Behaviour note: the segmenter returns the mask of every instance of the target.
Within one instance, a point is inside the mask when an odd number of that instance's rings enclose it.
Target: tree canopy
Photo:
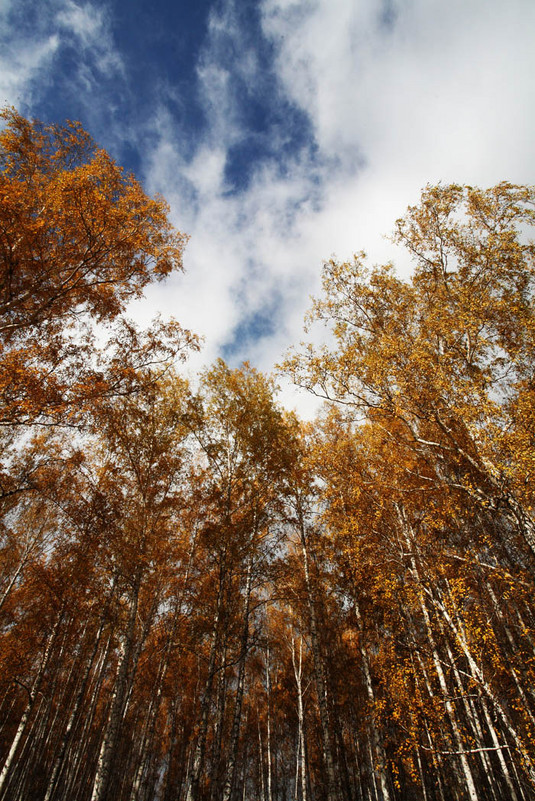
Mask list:
[[[10,109],[0,136],[2,201],[0,213],[0,414],[3,451],[0,490],[0,801],[253,801],[526,801],[535,796],[535,603],[533,298],[534,282],[534,189],[504,183],[486,191],[458,185],[425,188],[420,203],[398,221],[395,236],[414,256],[414,273],[402,280],[391,265],[369,268],[362,253],[350,262],[326,262],[322,297],[314,301],[310,318],[326,322],[333,334],[330,347],[303,346],[289,355],[285,367],[298,383],[330,400],[316,420],[306,424],[277,404],[275,381],[247,364],[232,368],[219,359],[190,385],[175,362],[197,340],[173,321],[140,332],[124,315],[129,299],[180,266],[185,237],[171,229],[163,200],[153,200],[73,123],[58,127],[29,122]]]
[[[164,199],[149,199],[132,175],[126,175],[103,150],[99,149],[77,122],[60,126],[25,120],[13,108],[2,112],[5,124],[0,133],[0,288],[0,422],[4,425],[59,421],[74,415],[85,399],[125,389],[135,370],[147,363],[168,359],[194,340],[175,323],[156,326],[142,337],[132,324],[121,318],[130,299],[138,297],[149,282],[162,279],[182,267],[182,253],[187,238],[170,225]],[[94,323],[116,325],[107,333],[111,344],[107,352],[97,348]]]

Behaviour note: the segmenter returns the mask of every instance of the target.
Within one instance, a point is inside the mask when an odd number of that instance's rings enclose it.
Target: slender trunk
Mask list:
[[[357,621],[359,633],[359,642],[362,668],[365,682],[366,692],[370,709],[370,739],[374,754],[373,760],[375,781],[378,781],[378,795],[379,801],[390,801],[391,798],[388,786],[388,781],[386,767],[386,758],[377,727],[375,717],[375,698],[368,657],[364,643],[364,629],[359,607],[356,599],[354,602],[354,610]]]
[[[13,798],[26,798],[29,793],[27,789],[34,775],[40,775],[46,776],[48,772],[48,765],[54,752],[54,742],[57,738],[56,722],[59,715],[67,706],[66,698],[71,687],[72,676],[78,664],[73,660],[67,676],[63,675],[62,669],[65,665],[66,647],[66,642],[68,634],[68,622],[64,627],[64,632],[61,644],[55,651],[54,660],[55,668],[52,673],[43,702],[34,718],[31,737],[27,737],[18,758],[19,765],[31,765],[33,769],[24,771],[24,776],[21,775],[20,788],[17,794],[13,793]]]
[[[104,801],[107,795],[111,772],[111,766],[113,755],[118,743],[119,728],[123,714],[127,691],[127,683],[129,668],[135,645],[135,631],[142,575],[140,567],[134,580],[127,629],[121,648],[117,672],[108,719],[100,751],[92,790],[91,801]]]
[[[471,703],[471,699],[468,698],[468,692],[463,683],[457,666],[457,662],[448,642],[447,634],[441,626],[440,627],[444,638],[445,648],[445,652],[451,665],[450,669],[454,679],[464,711],[466,721],[472,732],[472,737],[475,742],[475,748],[484,749],[479,751],[479,756],[483,770],[482,774],[486,779],[488,783],[488,790],[491,797],[497,801],[494,791],[494,786],[495,782],[493,774],[493,770],[488,752],[484,750],[486,745],[477,712]]]
[[[519,530],[531,553],[532,557],[535,557],[535,523],[531,517],[517,500],[513,496],[509,494],[506,498],[507,509],[510,510],[510,515],[516,523]]]
[[[258,763],[259,769],[260,791],[261,789],[260,797],[261,801],[265,801],[265,789],[264,766],[264,760],[263,747],[259,709],[257,707],[257,718],[258,740]]]
[[[527,697],[517,672],[511,664],[510,669],[510,674],[513,679],[518,693],[523,705],[523,711],[529,719],[531,725],[535,731],[535,717],[532,711],[532,705]],[[508,642],[511,649],[511,653],[514,654],[518,647],[513,637],[511,630],[503,618],[496,596],[489,582],[486,583],[487,591],[491,600],[496,616],[500,619]]]
[[[221,789],[220,785],[221,781],[221,759],[228,685],[226,665],[228,644],[225,636],[225,641],[222,645],[222,664],[218,675],[217,700],[216,714],[213,729],[213,745],[211,757],[210,794],[211,801],[219,801]]]
[[[32,553],[40,540],[43,533],[43,527],[41,527],[38,532],[34,535],[26,546],[17,566],[11,578],[8,582],[7,586],[0,597],[0,611],[1,611],[8,598],[30,559]]]
[[[367,760],[370,766],[370,768],[372,779],[374,779],[374,752],[372,744],[370,737],[368,732],[367,741]],[[379,797],[378,788],[376,781],[372,780],[369,786],[369,792],[372,797],[372,801],[381,801]]]
[[[4,792],[9,773],[14,761],[18,748],[35,705],[36,700],[39,694],[51,656],[54,647],[64,618],[64,610],[62,610],[59,615],[49,636],[41,661],[37,674],[29,690],[27,688],[28,700],[21,718],[16,732],[2,769],[0,773],[0,799]]]
[[[238,676],[234,713],[230,737],[229,756],[227,764],[225,783],[222,797],[223,801],[229,801],[236,781],[236,769],[239,743],[245,676],[245,671],[249,639],[249,626],[250,602],[252,586],[253,556],[252,551],[248,559],[245,592],[245,607],[243,625],[241,637]]]
[[[484,676],[482,668],[476,662],[472,654],[468,643],[463,633],[455,622],[443,603],[428,591],[433,604],[442,615],[456,639],[469,665],[471,672],[500,719],[505,729],[514,742],[533,786],[535,786],[535,767],[530,757],[526,746],[516,729],[507,711],[497,697]]]
[[[242,763],[242,790],[241,794],[242,798],[242,801],[247,801],[247,776],[248,756],[249,740],[245,740]],[[246,727],[249,719],[249,712],[247,712],[246,717]]]
[[[302,801],[307,801],[306,762],[305,746],[304,727],[304,711],[302,681],[302,658],[303,642],[301,636],[299,642],[299,656],[296,660],[295,645],[295,640],[292,635],[291,648],[292,662],[297,689],[298,723],[297,757],[296,762],[296,788],[295,795],[297,800],[297,795],[298,777],[301,776],[301,795]]]
[[[200,780],[203,769],[209,721],[209,714],[212,697],[214,680],[216,672],[216,664],[220,643],[220,626],[223,604],[224,587],[226,576],[224,566],[221,566],[216,607],[212,628],[210,653],[208,671],[203,694],[201,698],[200,721],[199,730],[193,756],[193,762],[188,782],[186,801],[198,801],[200,790]]]
[[[39,728],[39,718],[42,706],[44,705],[45,699],[44,695],[40,694],[38,699],[35,704],[35,711],[29,724],[22,750],[19,755],[20,765],[14,766],[4,790],[4,799],[11,801],[19,801],[21,792],[27,782],[33,778],[34,772],[33,770],[34,766],[29,760],[24,758],[28,755],[28,746],[32,744],[35,733]]]
[[[97,663],[94,672],[94,682],[90,677],[88,686],[89,698],[84,715],[78,715],[78,719],[74,723],[71,735],[71,742],[75,739],[75,744],[67,752],[62,774],[63,790],[56,794],[61,798],[76,795],[76,782],[79,788],[89,786],[93,780],[98,755],[93,754],[100,745],[100,737],[93,737],[95,728],[93,724],[97,713],[99,697],[105,678],[106,669],[110,653],[112,649],[112,634],[110,633],[101,654],[97,659]],[[97,746],[93,747],[92,739],[97,741]]]
[[[432,630],[429,614],[423,596],[420,601],[433,661],[441,692],[453,735],[456,749],[461,765],[468,794],[471,801],[479,801],[480,796],[477,791],[473,774],[468,761],[464,744],[458,723],[454,707],[451,701],[451,694],[448,687],[440,656]]]
[[[138,797],[142,783],[143,776],[147,771],[147,766],[150,760],[149,746],[153,735],[162,694],[163,682],[169,650],[167,647],[163,657],[160,661],[154,692],[151,697],[144,721],[140,739],[139,752],[137,760],[138,764],[134,776],[130,792],[130,797],[131,801],[135,801]]]
[[[266,736],[266,751],[267,773],[267,794],[266,801],[273,801],[272,788],[272,764],[271,741],[271,678],[270,653],[269,646],[266,647],[266,685],[267,707]]]
[[[54,795],[60,771],[62,768],[71,739],[71,734],[79,713],[89,682],[92,668],[100,646],[105,624],[105,617],[103,613],[92,651],[89,657],[75,696],[74,701],[53,766],[52,772],[48,781],[44,801],[51,801]]]
[[[170,730],[169,745],[167,751],[167,768],[161,794],[162,801],[171,801],[171,796],[181,799],[182,780],[183,772],[178,781],[173,782],[175,754],[178,741],[178,708],[179,702],[176,696],[170,698],[170,706],[168,716],[168,722],[170,720]],[[186,741],[186,737],[184,733],[183,734],[181,745],[182,751],[180,762],[181,766],[185,763]]]
[[[322,654],[320,650],[317,619],[315,607],[315,602],[310,575],[308,546],[304,518],[300,503],[297,510],[302,560],[309,617],[310,633],[315,678],[318,701],[323,754],[327,779],[327,801],[340,801],[340,793],[335,765],[333,748],[331,738],[325,671]]]
[[[472,772],[468,761],[453,705],[451,701],[446,679],[433,632],[430,618],[423,592],[423,585],[415,556],[417,545],[411,529],[402,509],[397,507],[398,515],[404,536],[407,549],[410,554],[411,571],[415,580],[418,598],[427,633],[427,637],[432,655],[434,665],[454,739],[465,780],[466,787],[470,801],[479,801],[479,797]]]
[[[195,529],[191,541],[185,573],[183,577],[181,591],[176,597],[171,628],[168,634],[165,649],[159,667],[155,690],[150,702],[145,722],[140,748],[140,754],[130,796],[131,801],[135,801],[138,796],[151,747],[154,740],[154,734],[163,694],[163,688],[169,665],[173,645],[177,630],[180,613],[182,609],[185,593],[188,585],[197,539],[197,533]],[[155,612],[158,603],[154,603],[151,615]]]
[[[349,733],[350,747],[349,751],[350,761],[351,781],[353,790],[353,794],[355,801],[364,801],[365,794],[363,778],[364,764],[365,761],[362,756],[362,742],[358,732],[358,726],[355,714],[355,710],[351,709],[349,724]]]
[[[494,748],[498,758],[503,776],[509,793],[510,801],[519,801],[507,763],[504,756],[503,749],[499,742],[496,731],[489,713],[487,704],[485,700],[482,701],[483,711],[489,733],[490,733]]]
[[[426,721],[424,721],[424,728],[427,741],[426,750],[430,752],[432,756],[434,772],[434,782],[436,783],[440,801],[445,801],[444,776],[444,768],[442,756],[436,750],[433,746],[433,740]],[[429,698],[433,698],[433,692],[427,669],[416,646],[411,656],[411,660],[416,683],[419,684],[418,677],[420,674],[423,678],[426,691]],[[414,644],[416,645],[415,627],[410,612],[408,617],[411,636]],[[415,665],[415,657],[419,664]],[[420,750],[418,747],[418,756]]]

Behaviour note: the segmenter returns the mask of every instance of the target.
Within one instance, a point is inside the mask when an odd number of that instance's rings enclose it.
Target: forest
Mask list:
[[[7,109],[0,137],[0,440],[0,801],[527,801],[535,798],[535,317],[534,188],[504,183],[486,190],[460,184],[429,186],[396,224],[395,238],[412,256],[413,274],[401,279],[392,265],[369,266],[365,255],[324,264],[322,295],[314,301],[307,323],[326,327],[328,345],[301,344],[288,354],[281,371],[326,401],[315,422],[304,422],[278,404],[276,380],[247,364],[235,369],[220,360],[188,384],[179,365],[201,342],[175,320],[158,320],[143,330],[127,317],[127,306],[149,284],[180,270],[187,237],[171,227],[164,199],[153,199],[74,123],[50,127]]]

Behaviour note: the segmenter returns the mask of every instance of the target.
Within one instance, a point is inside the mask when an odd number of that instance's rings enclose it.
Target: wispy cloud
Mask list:
[[[98,139],[103,133],[106,145],[116,148],[116,155],[120,157],[126,129],[116,112],[122,96],[128,90],[123,62],[113,40],[110,13],[105,6],[89,2],[77,3],[72,0],[43,0],[38,4],[25,0],[4,0],[0,13],[0,41],[2,45],[0,60],[0,100],[3,104],[14,105],[26,114],[49,118],[58,107],[60,96],[65,118],[82,118],[85,124]]]
[[[274,305],[281,311],[293,295],[292,288],[303,277],[290,269],[284,254],[277,254],[282,243],[286,249],[294,237],[295,217],[306,214],[316,194],[318,167],[309,160],[307,149],[277,148],[276,157],[266,154],[253,164],[241,164],[241,172],[250,172],[246,190],[237,188],[227,174],[234,149],[254,135],[254,120],[248,119],[248,106],[264,88],[269,79],[234,3],[229,3],[219,12],[212,15],[204,48],[199,60],[197,77],[206,126],[192,157],[187,158],[177,130],[167,112],[161,111],[157,126],[159,138],[152,152],[149,174],[152,187],[161,189],[170,201],[177,221],[192,235],[186,258],[188,274],[177,286],[176,293],[168,293],[168,308],[206,336],[207,346],[204,357],[213,358],[221,349],[235,359],[248,357],[253,341],[272,341],[273,327],[260,322]],[[272,136],[288,137],[274,122]],[[277,109],[269,108],[267,112],[276,120]],[[284,316],[281,312],[279,329],[284,327]],[[166,301],[162,293],[157,302]],[[278,102],[288,103],[282,95]]]
[[[284,147],[288,129],[273,126],[269,134],[280,139],[272,156],[254,163],[247,188],[237,192],[225,181],[232,147],[249,133],[243,108],[263,81],[255,51],[243,32],[235,4],[229,1],[213,17],[197,74],[208,126],[192,160],[179,166],[180,177],[161,181],[168,144],[163,136],[153,156],[152,179],[171,199],[177,221],[184,220],[192,237],[187,256],[188,276],[180,282],[172,301],[178,314],[206,334],[209,359],[222,349],[235,359],[247,356],[268,369],[290,342],[298,339],[309,292],[317,290],[321,260],[334,253],[344,259],[364,247],[375,262],[395,258],[404,270],[408,260],[384,238],[409,203],[414,203],[426,182],[455,181],[489,185],[504,179],[527,182],[535,180],[535,164],[530,141],[535,119],[533,33],[535,29],[535,6],[526,0],[440,3],[433,0],[414,0],[410,3],[336,0],[264,0],[260,6],[261,33],[272,52],[269,98],[272,116],[283,106],[302,116],[307,136]],[[173,190],[185,181],[190,190],[181,197]],[[192,193],[198,200],[193,214],[187,209]],[[262,323],[276,309],[276,326]],[[180,165],[180,145],[176,142],[173,164]],[[249,97],[238,92],[240,81],[250,88]]]
[[[5,105],[20,105],[25,102],[31,102],[33,82],[45,73],[59,45],[59,37],[55,32],[44,30],[38,25],[32,32],[28,29],[24,16],[14,2],[4,0],[0,6],[0,104]]]
[[[54,22],[59,27],[62,45],[75,47],[82,50],[75,64],[75,75],[86,90],[93,92],[98,86],[99,80],[102,76],[108,78],[125,77],[122,61],[115,47],[111,32],[109,14],[102,5],[98,7],[90,3],[78,4],[70,0],[64,0],[57,6]]]
[[[120,158],[129,143],[139,156],[138,171],[151,191],[161,191],[170,201],[174,223],[191,235],[185,258],[187,273],[151,290],[147,302],[135,311],[148,318],[157,309],[206,336],[205,362],[223,352],[232,362],[245,357],[268,370],[291,342],[298,340],[309,293],[318,291],[321,261],[334,254],[343,259],[364,248],[374,262],[394,259],[406,271],[408,260],[383,237],[427,182],[456,181],[489,186],[504,179],[525,183],[535,183],[532,137],[535,121],[535,48],[535,6],[531,0],[358,0],[259,0],[256,4],[227,0],[215,3],[187,76],[174,74],[168,57],[165,69],[139,107],[137,90],[113,34],[113,4],[44,0],[38,6],[26,0],[10,5],[4,1],[0,13],[7,45],[3,88],[7,101],[17,103],[17,93],[29,107],[48,92],[64,88],[74,117],[81,108],[92,132]]]

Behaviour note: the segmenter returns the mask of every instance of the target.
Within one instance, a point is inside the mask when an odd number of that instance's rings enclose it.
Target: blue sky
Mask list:
[[[410,268],[407,258],[383,238],[426,183],[455,181],[487,186],[503,180],[535,184],[535,159],[532,139],[535,126],[535,3],[531,0],[311,0],[76,0],[0,0],[0,102],[47,121],[77,119],[122,164],[135,172],[150,192],[160,192],[169,200],[173,222],[191,237],[185,257],[186,274],[155,288],[131,312],[143,323],[159,312],[173,316],[205,337],[205,348],[191,369],[222,355],[234,364],[246,358],[262,369],[271,369],[289,345],[299,340],[310,293],[318,290],[322,260],[334,254],[343,259],[364,248],[374,263],[394,259],[402,272]]]

